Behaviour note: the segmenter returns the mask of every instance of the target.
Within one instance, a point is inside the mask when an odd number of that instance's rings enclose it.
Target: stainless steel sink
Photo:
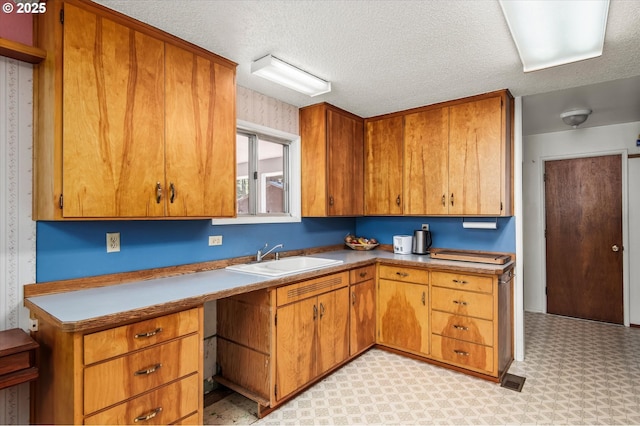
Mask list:
[[[314,270],[336,265],[343,263],[343,261],[339,260],[315,257],[303,256],[294,256],[277,260],[249,263],[229,266],[225,268],[234,271],[267,276],[274,277]]]

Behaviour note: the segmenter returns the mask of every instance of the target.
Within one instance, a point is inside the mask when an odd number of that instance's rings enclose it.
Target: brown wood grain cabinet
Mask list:
[[[392,265],[380,265],[378,271],[377,299],[378,303],[377,328],[377,343],[404,351],[420,355],[429,355],[429,279],[427,270],[418,269]]]
[[[367,119],[365,123],[365,174],[364,203],[365,215],[403,215],[403,121],[401,115],[389,118]]]
[[[501,276],[489,276],[433,271],[431,275],[432,317],[432,333],[431,337],[432,355],[435,359],[494,377],[501,377],[507,370],[513,358],[512,325],[513,312],[511,303],[512,293],[511,271]]]
[[[467,215],[512,216],[512,97],[506,90],[365,119],[365,215],[440,215],[463,216]]]
[[[258,413],[260,417],[285,401],[297,392],[343,363],[349,358],[349,299],[349,272],[345,271],[287,285],[269,290],[262,290],[218,300],[217,315],[218,320],[217,381],[232,388],[258,403]]]
[[[323,103],[300,108],[301,162],[301,182],[302,216],[361,216],[363,212],[363,194],[364,190],[363,179],[363,119],[329,104]]]
[[[47,51],[46,59],[35,67],[34,198],[34,220],[121,218],[195,217],[234,216],[235,209],[235,64],[144,24],[91,2],[80,0],[56,0],[49,3],[50,13],[40,15],[34,20],[37,44]]]
[[[375,265],[350,270],[350,290],[351,294],[350,321],[350,355],[353,356],[362,352],[369,348],[375,344],[376,301],[375,284]]]
[[[184,421],[202,423],[203,361],[203,308],[199,307],[129,324],[119,325],[100,331],[65,332],[47,322],[47,318],[39,318],[39,330],[33,335],[42,349],[39,359],[40,376],[32,389],[33,422],[37,424],[131,424],[141,422],[148,424],[167,424]]]

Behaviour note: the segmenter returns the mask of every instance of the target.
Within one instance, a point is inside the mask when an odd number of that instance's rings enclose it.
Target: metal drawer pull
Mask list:
[[[162,407],[157,407],[159,408],[156,408],[148,414],[144,415],[134,418],[134,423],[136,423],[142,421],[147,421],[153,418],[161,412],[162,412]]]
[[[453,352],[458,355],[464,356],[468,356],[471,355],[467,352],[460,350],[454,349]]]
[[[409,274],[405,272],[396,272],[396,274],[402,277],[406,277],[410,275]]]
[[[396,203],[399,207],[401,203],[401,199],[399,194],[398,197],[396,199]]]
[[[361,278],[365,278],[363,277],[367,276],[367,272],[360,272],[359,275]]]
[[[171,182],[170,185],[170,203],[174,203],[175,198],[176,194],[175,186],[173,182]]]
[[[453,325],[453,328],[458,330],[467,331],[468,331],[468,327],[459,325]]]
[[[155,365],[146,369],[139,370],[135,372],[134,371],[134,376],[147,375],[151,374],[155,372],[162,367],[162,363],[159,363]]]
[[[422,304],[425,305],[426,305],[426,295],[424,291],[422,293]]]
[[[316,320],[318,313],[318,309],[316,305],[314,303],[313,310],[313,320]]]
[[[352,292],[352,305],[354,305],[355,307],[356,301],[356,296],[355,292]]]
[[[320,303],[320,318],[322,319],[323,315],[324,317],[325,311],[325,307],[323,303]]]
[[[459,284],[468,284],[468,281],[464,280],[453,279],[453,282]]]
[[[443,193],[442,198],[442,206],[446,206],[446,197]]]
[[[463,306],[466,306],[467,304],[467,302],[463,301],[453,300],[453,303],[456,304]]]
[[[160,327],[152,331],[144,333],[140,333],[135,335],[134,338],[144,338],[151,337],[159,333],[164,330]]]
[[[156,185],[156,203],[158,203],[158,205],[161,201],[162,195],[162,188],[160,182],[157,182]]]

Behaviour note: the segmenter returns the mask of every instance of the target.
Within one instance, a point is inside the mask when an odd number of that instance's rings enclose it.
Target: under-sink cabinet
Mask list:
[[[142,422],[146,424],[202,424],[203,360],[203,308],[200,307],[97,331],[66,332],[48,323],[46,318],[39,319],[39,329],[33,336],[42,348],[39,359],[40,377],[33,387],[33,423],[40,424],[131,424]]]
[[[217,300],[217,381],[243,394],[258,403],[258,415],[263,416],[298,391],[344,362],[349,358],[349,313],[350,307],[349,272],[345,271],[266,290],[260,290]]]

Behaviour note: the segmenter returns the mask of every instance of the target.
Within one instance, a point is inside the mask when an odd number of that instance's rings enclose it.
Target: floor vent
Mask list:
[[[507,388],[519,392],[521,392],[526,379],[527,378],[507,373],[503,378],[501,382],[501,387]]]

